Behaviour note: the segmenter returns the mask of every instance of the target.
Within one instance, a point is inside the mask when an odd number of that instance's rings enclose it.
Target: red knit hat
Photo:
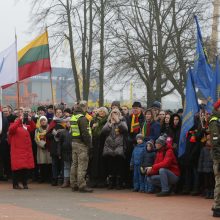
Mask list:
[[[218,101],[213,104],[215,105],[213,105],[215,110],[217,110],[220,106],[220,98]]]

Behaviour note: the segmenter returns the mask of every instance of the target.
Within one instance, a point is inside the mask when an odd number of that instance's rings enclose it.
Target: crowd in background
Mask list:
[[[121,189],[126,188],[132,188],[134,192],[157,193],[157,196],[168,196],[173,193],[182,194],[201,195],[207,198],[213,198],[215,183],[210,152],[211,148],[208,124],[210,115],[200,105],[200,111],[195,116],[195,123],[186,136],[187,141],[185,154],[179,158],[178,154],[179,140],[181,128],[182,108],[175,112],[168,110],[163,110],[161,104],[156,101],[148,109],[142,108],[141,102],[134,102],[130,110],[125,104],[121,106],[119,101],[114,101],[110,108],[104,107],[89,109],[81,112],[89,125],[85,128],[88,132],[87,137],[83,136],[83,142],[88,148],[88,163],[86,172],[82,174],[88,187],[95,188]],[[71,182],[71,172],[72,166],[76,166],[76,159],[73,151],[73,126],[72,119],[77,116],[76,109],[81,107],[77,102],[71,109],[62,104],[55,107],[51,105],[38,107],[37,113],[28,108],[13,109],[9,106],[3,106],[2,131],[0,137],[0,180],[12,179],[14,189],[22,189],[18,182],[22,182],[24,189],[28,189],[28,180],[49,183],[53,186],[70,187],[74,188]],[[77,161],[79,167],[82,161]]]

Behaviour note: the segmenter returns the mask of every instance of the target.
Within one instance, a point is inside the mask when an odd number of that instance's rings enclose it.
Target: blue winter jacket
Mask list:
[[[134,148],[133,152],[132,153],[131,161],[130,162],[130,166],[141,165],[141,156],[146,147],[146,143],[141,143],[143,144],[137,144]]]
[[[146,167],[151,167],[154,163],[155,158],[156,154],[154,150],[153,151],[149,151],[145,148],[142,153],[141,156],[141,166]]]

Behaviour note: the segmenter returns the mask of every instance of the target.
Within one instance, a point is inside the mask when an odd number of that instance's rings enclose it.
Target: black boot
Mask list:
[[[51,185],[53,186],[57,186],[58,184],[58,183],[57,179],[52,179],[52,181]]]
[[[108,189],[113,189],[114,187],[114,180],[113,176],[109,176],[108,183]]]
[[[121,190],[122,189],[121,178],[120,176],[117,176],[116,181],[116,188],[117,190]]]
[[[220,208],[214,208],[213,211],[213,217],[220,217]]]

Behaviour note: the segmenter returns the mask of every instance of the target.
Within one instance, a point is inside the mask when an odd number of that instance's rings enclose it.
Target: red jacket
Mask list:
[[[34,161],[32,149],[32,144],[30,135],[29,131],[30,132],[34,131],[36,127],[34,122],[32,121],[31,120],[29,125],[26,125],[27,129],[23,128],[22,121],[23,120],[19,119],[12,123],[10,124],[9,131],[9,141],[11,145],[11,166],[13,171],[19,170],[22,169],[30,169],[34,168]]]
[[[152,167],[152,169],[150,173],[150,175],[158,175],[159,173],[159,169],[161,168],[165,168],[173,172],[176,176],[180,176],[180,171],[176,157],[174,154],[172,147],[173,146],[165,146],[167,147],[162,147],[158,152],[157,150],[155,161]]]

